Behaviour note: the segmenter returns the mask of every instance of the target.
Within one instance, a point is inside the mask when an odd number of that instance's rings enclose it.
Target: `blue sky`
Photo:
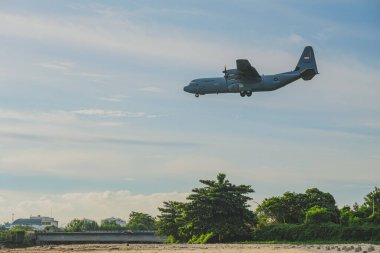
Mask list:
[[[158,206],[165,200],[182,200],[191,189],[199,185],[198,179],[214,178],[218,172],[225,172],[232,182],[252,185],[256,192],[251,196],[257,201],[289,191],[302,192],[309,187],[317,187],[334,195],[339,205],[361,202],[365,194],[380,182],[380,87],[378,79],[380,32],[380,4],[376,1],[198,1],[16,1],[0,2],[0,222],[10,221],[12,213],[17,217],[26,217],[32,214],[53,215],[64,224],[75,216],[99,219],[110,216],[128,217],[129,211],[141,211],[156,215]],[[233,69],[236,58],[247,58],[263,75],[293,70],[305,45],[313,45],[320,74],[309,82],[298,81],[274,92],[256,93],[250,98],[242,98],[237,94],[209,95],[198,98],[183,92],[182,88],[192,79],[211,76],[221,76],[224,65]]]

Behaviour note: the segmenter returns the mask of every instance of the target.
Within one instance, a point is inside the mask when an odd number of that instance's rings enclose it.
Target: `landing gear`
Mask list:
[[[246,97],[244,96],[250,97],[252,95],[252,91],[240,91],[240,96],[242,97]]]
[[[194,94],[196,95],[194,96],[198,98],[199,96],[199,94]]]

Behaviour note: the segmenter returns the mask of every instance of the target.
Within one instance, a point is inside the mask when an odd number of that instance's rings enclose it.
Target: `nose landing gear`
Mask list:
[[[198,98],[199,96],[199,94],[194,94],[196,95],[194,96]]]

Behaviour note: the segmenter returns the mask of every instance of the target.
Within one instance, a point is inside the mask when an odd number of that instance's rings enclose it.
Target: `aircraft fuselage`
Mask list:
[[[272,91],[280,88],[294,81],[298,80],[301,76],[299,72],[294,71],[273,75],[264,75],[259,79],[243,79],[245,80],[237,79],[230,79],[221,77],[211,78],[203,78],[192,80],[189,85],[184,87],[184,91],[195,94],[203,95],[207,94],[230,93],[237,93],[246,94],[249,96],[253,92],[268,91]]]

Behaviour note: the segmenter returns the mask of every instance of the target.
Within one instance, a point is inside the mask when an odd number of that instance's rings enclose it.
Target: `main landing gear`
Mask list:
[[[196,95],[194,96],[198,98],[199,96],[199,94],[194,94]]]
[[[241,97],[245,97],[247,94],[247,97],[250,97],[252,95],[252,91],[241,91],[240,94]]]

